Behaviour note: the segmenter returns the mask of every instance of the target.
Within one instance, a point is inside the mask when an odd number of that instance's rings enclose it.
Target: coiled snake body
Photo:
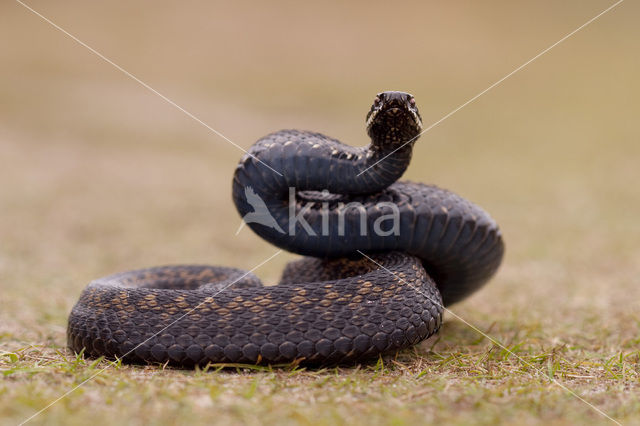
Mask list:
[[[384,92],[377,96],[366,120],[371,145],[356,149],[320,134],[293,130],[276,132],[259,140],[239,163],[233,181],[233,199],[240,214],[257,234],[281,248],[308,256],[288,264],[278,285],[266,288],[255,275],[234,268],[194,265],[165,266],[121,273],[93,281],[86,288],[69,316],[68,343],[71,349],[95,356],[119,357],[132,362],[169,362],[183,367],[211,363],[282,363],[331,364],[359,361],[410,346],[437,332],[442,322],[443,307],[465,297],[486,282],[496,272],[505,250],[497,224],[479,207],[448,191],[420,183],[396,182],[408,166],[415,141],[423,128],[413,96],[402,92]]]

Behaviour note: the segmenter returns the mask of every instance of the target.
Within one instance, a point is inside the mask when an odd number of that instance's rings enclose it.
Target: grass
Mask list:
[[[3,373],[7,381],[22,382],[23,386],[6,387],[2,400],[13,402],[3,408],[8,415],[25,415],[55,399],[61,390],[70,389],[89,378],[94,378],[51,409],[45,419],[53,422],[144,423],[150,420],[190,422],[295,423],[382,423],[444,422],[454,424],[508,422],[534,424],[540,421],[560,423],[560,419],[571,423],[602,420],[591,409],[548,380],[550,376],[572,389],[591,389],[584,397],[617,418],[629,418],[638,408],[638,401],[631,394],[631,383],[637,382],[639,354],[630,349],[608,359],[578,339],[542,349],[540,339],[546,335],[540,327],[531,328],[514,339],[514,329],[492,329],[492,335],[502,339],[523,362],[481,339],[461,324],[451,322],[438,338],[410,351],[372,365],[355,368],[308,371],[294,367],[273,369],[253,366],[240,366],[223,370],[215,366],[203,371],[178,371],[160,366],[135,367],[73,357],[54,347],[30,347],[4,354]],[[96,406],[102,415],[96,419]],[[201,416],[214,415],[214,419]]]
[[[408,351],[359,367],[309,371],[298,367],[210,366],[207,371],[181,371],[162,366],[130,366],[76,356],[65,349],[65,326],[69,310],[87,281],[116,271],[168,263],[211,263],[251,269],[276,251],[247,230],[233,236],[240,222],[230,200],[230,179],[241,153],[15,4],[5,2],[0,11],[7,19],[0,33],[0,208],[0,424],[18,424],[87,379],[97,375],[32,420],[31,424],[208,424],[212,423],[281,424],[608,424],[612,423],[549,379],[557,381],[623,424],[640,423],[640,314],[640,249],[637,102],[637,5],[628,1],[430,131],[418,143],[407,178],[451,188],[485,207],[503,227],[508,253],[499,274],[484,289],[451,310],[509,348],[504,350],[448,314],[440,334]],[[608,6],[605,1],[522,4],[509,2],[432,4],[364,5],[313,7],[187,4],[177,9],[166,3],[153,8],[136,2],[103,5],[33,3],[34,7],[246,148],[260,136],[283,127],[319,130],[353,144],[365,144],[364,115],[375,92],[396,87],[414,92],[425,123],[435,121]],[[268,284],[276,281],[285,263],[296,256],[284,253],[256,271]],[[382,31],[392,14],[404,17],[399,32]],[[382,60],[380,52],[393,51],[392,59]]]

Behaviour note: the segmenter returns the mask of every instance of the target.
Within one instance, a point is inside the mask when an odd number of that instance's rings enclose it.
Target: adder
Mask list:
[[[200,265],[174,265],[124,272],[95,280],[85,288],[69,316],[68,345],[73,351],[134,362],[168,363],[186,367],[216,363],[238,363],[331,365],[363,361],[416,344],[438,331],[442,323],[443,307],[458,302],[482,286],[499,268],[505,247],[497,223],[481,208],[451,192],[431,185],[397,181],[408,167],[414,145],[422,130],[422,122],[413,96],[403,92],[382,92],[376,96],[366,120],[370,144],[356,149],[319,133],[287,129],[266,136],[255,143],[237,166],[233,180],[233,200],[241,216],[258,235],[277,247],[306,256],[285,266],[279,285],[265,287],[255,275],[235,268]]]

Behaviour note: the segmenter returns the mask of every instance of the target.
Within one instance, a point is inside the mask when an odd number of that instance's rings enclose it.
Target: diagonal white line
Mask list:
[[[429,126],[416,136],[403,144],[370,166],[360,172],[357,176],[361,175],[387,158],[402,148],[447,119],[489,91],[539,58],[596,20],[622,3],[625,0],[619,0],[568,34],[527,61],[479,93],[444,116],[440,119]]]
[[[89,377],[38,411],[20,423],[19,426],[23,425],[30,421],[67,396],[108,369],[108,367],[105,367]],[[204,300],[165,327],[148,338],[123,355],[121,358],[124,358],[133,352],[138,348],[170,327],[177,323],[204,304]],[[254,271],[274,258],[282,252],[282,250],[278,250],[277,252],[250,270],[245,272],[244,274],[215,293],[206,297],[214,297]]]
[[[278,175],[283,176],[280,172],[263,162],[236,143],[231,140],[223,134],[211,126],[152,87],[99,52],[76,37],[20,0],[15,1],[42,19],[58,30],[66,35],[73,40],[93,53],[100,58],[120,71],[124,74],[138,83],[183,113],[242,151],[250,156]]]
[[[244,222],[246,221],[242,220],[240,225],[235,234],[236,237],[244,227],[246,223]]]
[[[398,275],[388,269],[358,249],[357,252],[381,268],[390,273],[428,299],[432,303],[441,308],[445,311],[489,340],[494,344],[515,357],[521,362],[536,371],[539,375],[548,379],[555,384],[609,420],[620,426],[622,426],[620,422],[611,417],[600,409],[586,400],[575,392],[554,378],[547,375],[542,371],[509,349],[496,339],[490,336],[449,309],[445,307],[438,301],[431,298],[420,289],[408,282]]]

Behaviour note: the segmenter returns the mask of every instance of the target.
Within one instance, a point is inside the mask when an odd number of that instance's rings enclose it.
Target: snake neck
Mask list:
[[[382,141],[372,139],[372,143],[366,148],[366,153],[363,159],[352,166],[356,172],[353,184],[354,187],[350,193],[355,194],[362,194],[379,192],[398,180],[405,172],[411,160],[414,141],[406,142],[411,139],[395,141],[388,139],[382,139]]]
[[[345,145],[336,140],[317,133],[294,130],[283,130],[264,137],[252,148],[239,164],[234,177],[234,192],[241,191],[250,186],[263,198],[287,200],[291,187],[298,191],[327,191],[334,194],[354,195],[375,193],[383,190],[399,179],[408,167],[412,155],[413,141],[409,142],[396,140],[380,135],[380,139],[372,139],[368,146],[358,148]]]

